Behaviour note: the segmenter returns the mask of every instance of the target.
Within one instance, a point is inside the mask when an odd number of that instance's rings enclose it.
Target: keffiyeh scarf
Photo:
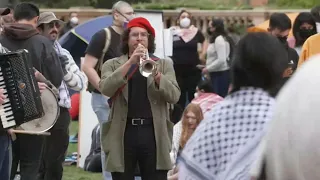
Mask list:
[[[179,175],[179,179],[184,180],[249,180],[249,168],[255,157],[256,150],[265,132],[267,122],[271,119],[274,100],[269,94],[261,89],[253,88],[244,88],[227,96],[223,101],[219,103],[211,110],[205,114],[205,117],[189,140],[181,155]]]

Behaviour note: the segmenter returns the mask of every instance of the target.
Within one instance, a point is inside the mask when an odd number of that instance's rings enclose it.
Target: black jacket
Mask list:
[[[0,37],[0,43],[5,47],[11,51],[15,51],[21,49],[25,49],[29,51],[30,60],[32,60],[33,66],[49,80],[55,87],[59,87],[63,79],[63,74],[59,58],[55,51],[53,47],[53,43],[47,38],[39,34],[37,30],[33,26],[25,24],[9,24],[4,26],[4,33]]]

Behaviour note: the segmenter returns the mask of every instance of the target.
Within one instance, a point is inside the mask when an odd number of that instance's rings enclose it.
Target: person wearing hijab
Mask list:
[[[320,162],[319,139],[320,133],[319,129],[320,123],[319,119],[320,93],[318,90],[320,83],[320,55],[316,55],[311,58],[301,67],[282,89],[277,97],[276,107],[274,116],[271,122],[270,127],[259,152],[258,162],[254,164],[251,170],[252,179],[265,180],[316,180],[320,179],[320,175],[319,166]]]
[[[249,33],[240,40],[236,49],[235,59],[233,60],[231,68],[233,89],[229,95],[204,116],[204,120],[199,125],[181,153],[181,160],[178,164],[179,170],[179,179],[206,180],[249,180],[249,169],[255,158],[256,151],[261,140],[265,133],[267,125],[273,114],[274,100],[271,94],[281,81],[282,74],[287,65],[287,54],[284,47],[278,39],[266,33]]]

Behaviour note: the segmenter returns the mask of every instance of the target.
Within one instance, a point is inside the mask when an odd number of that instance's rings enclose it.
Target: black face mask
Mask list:
[[[283,44],[287,44],[287,39],[288,37],[287,36],[283,37],[277,36],[279,37],[277,37],[279,41]]]
[[[300,29],[300,34],[301,38],[306,39],[315,34],[317,33],[312,29]]]

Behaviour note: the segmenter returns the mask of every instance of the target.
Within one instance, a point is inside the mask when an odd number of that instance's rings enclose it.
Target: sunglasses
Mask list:
[[[58,22],[51,22],[45,25],[47,26],[47,27],[51,29],[55,27],[58,29],[62,28],[61,27],[61,24]]]

